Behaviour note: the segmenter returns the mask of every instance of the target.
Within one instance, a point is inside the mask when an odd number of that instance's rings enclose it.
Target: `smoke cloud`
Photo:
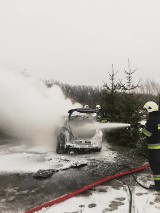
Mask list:
[[[57,128],[61,126],[64,116],[66,116],[69,109],[76,107],[80,107],[80,104],[73,105],[70,99],[66,99],[61,91],[60,87],[54,85],[52,88],[48,88],[40,81],[34,79],[27,75],[10,70],[5,70],[0,67],[0,103],[1,101],[0,110],[0,129],[6,133],[10,135],[25,139],[31,142],[54,143],[56,139],[56,134]]]

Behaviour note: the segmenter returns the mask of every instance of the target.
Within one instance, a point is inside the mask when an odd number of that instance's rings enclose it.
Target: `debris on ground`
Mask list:
[[[41,179],[49,178],[51,176],[56,172],[58,171],[53,169],[49,169],[45,170],[39,169],[33,176],[34,178]]]
[[[63,169],[63,167],[60,169],[39,169],[33,176],[34,178],[39,179],[45,179],[50,177],[55,173],[61,170],[67,170],[71,168],[76,168],[83,167],[87,165],[87,162],[84,162],[80,163],[76,162],[74,163],[69,167],[64,167]]]

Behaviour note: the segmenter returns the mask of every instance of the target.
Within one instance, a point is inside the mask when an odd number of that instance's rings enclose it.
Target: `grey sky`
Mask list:
[[[118,78],[123,78],[123,69],[127,67],[127,59],[130,58],[132,68],[137,68],[135,75],[135,81],[140,78],[149,78],[160,83],[160,71],[159,73],[160,63],[159,57],[160,49],[160,0],[63,0],[0,0],[0,65],[4,67],[11,68],[19,71],[26,69],[28,73],[38,78],[51,78],[68,83],[75,84],[102,85],[107,79],[108,74],[111,70],[111,65],[114,64],[115,70],[119,70],[119,74]]]

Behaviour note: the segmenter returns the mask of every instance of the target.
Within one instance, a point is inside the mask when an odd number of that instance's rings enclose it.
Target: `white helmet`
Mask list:
[[[158,111],[158,106],[155,102],[151,101],[147,101],[149,102],[145,103],[144,107],[142,108],[144,108],[149,112]]]
[[[89,108],[89,105],[85,105],[84,108]]]
[[[96,105],[96,109],[101,109],[101,106],[100,105]]]

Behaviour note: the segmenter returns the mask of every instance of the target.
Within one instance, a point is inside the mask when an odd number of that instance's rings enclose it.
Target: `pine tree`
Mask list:
[[[130,128],[120,129],[113,131],[113,130],[106,134],[107,138],[109,141],[121,144],[126,144],[131,146],[135,146],[137,142],[138,142],[140,137],[139,130],[138,122],[139,122],[141,116],[139,112],[141,108],[140,96],[138,94],[134,93],[134,90],[139,86],[139,82],[135,85],[133,81],[133,74],[134,74],[136,70],[132,70],[130,67],[130,63],[128,58],[128,70],[124,70],[124,72],[126,76],[126,83],[122,83],[122,81],[119,82],[115,81],[115,73],[112,65],[112,72],[110,75],[111,87],[109,87],[107,83],[106,85],[109,92],[102,98],[104,98],[103,103],[106,103],[107,106],[109,111],[109,114],[111,114],[112,122],[119,122],[132,124]]]
[[[120,83],[116,80],[116,76],[118,72],[117,70],[116,73],[113,67],[113,63],[111,73],[107,73],[109,74],[109,79],[110,83],[106,82],[103,86],[104,86],[104,91],[103,89],[102,94],[101,101],[102,109],[107,116],[110,121],[116,121],[118,116],[118,106],[117,104],[118,100],[119,92],[118,92],[120,88]]]

